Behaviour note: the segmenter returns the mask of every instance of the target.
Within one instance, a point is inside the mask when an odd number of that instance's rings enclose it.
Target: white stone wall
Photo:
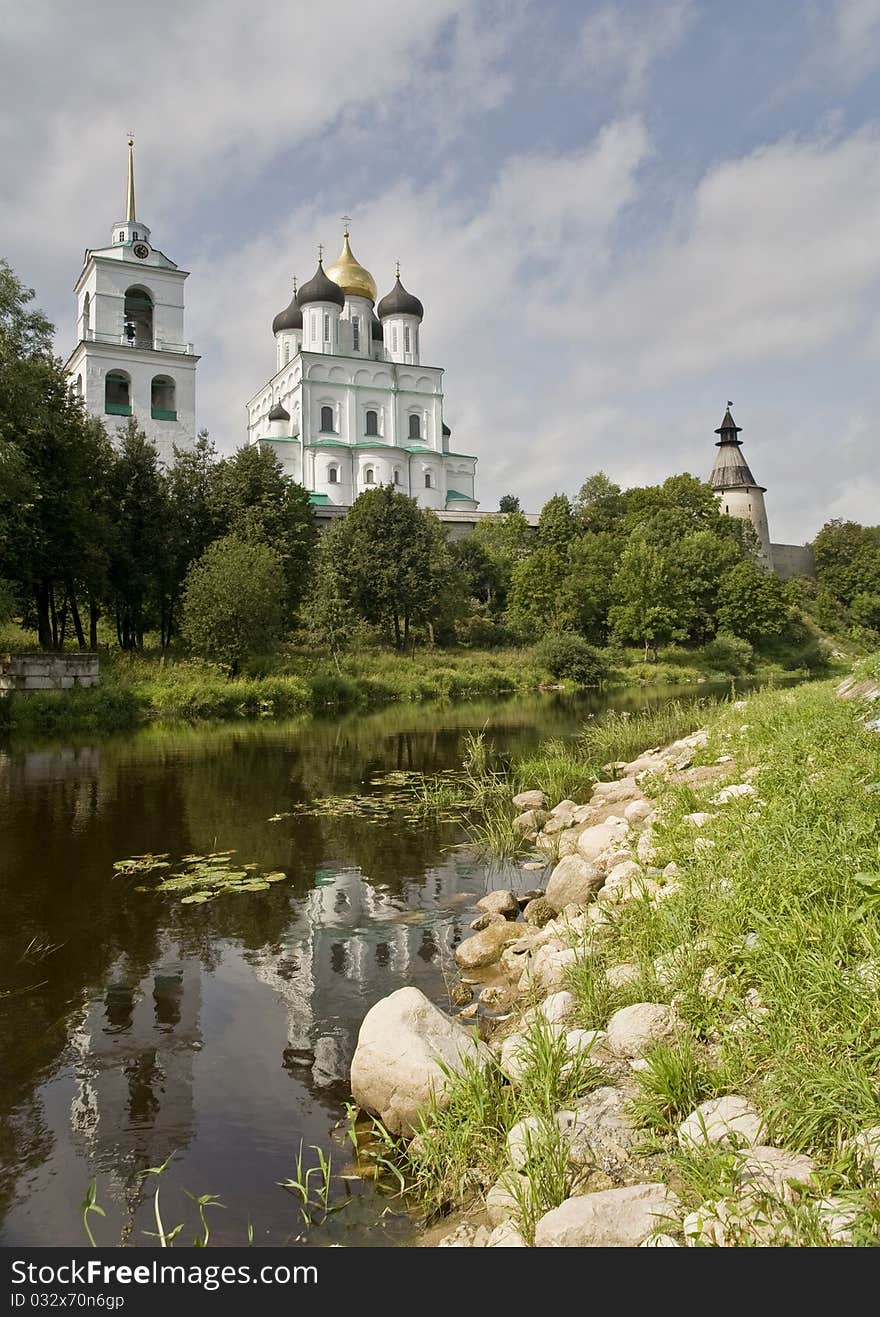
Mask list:
[[[752,522],[760,544],[760,558],[767,567],[771,567],[770,536],[763,492],[754,486],[746,489],[739,488],[718,492],[717,496],[722,510],[725,514],[737,517]]]

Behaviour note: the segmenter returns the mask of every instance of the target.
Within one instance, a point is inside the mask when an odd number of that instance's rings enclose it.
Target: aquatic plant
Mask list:
[[[164,870],[168,875],[154,886],[138,885],[134,889],[139,892],[170,893],[179,895],[181,904],[202,904],[224,894],[250,893],[268,890],[272,884],[286,880],[287,876],[283,871],[262,872],[256,863],[233,864],[232,858],[237,852],[231,850],[201,855],[187,855],[173,865],[168,855],[159,856],[149,855],[131,857],[114,863],[114,873],[125,876],[146,875]]]

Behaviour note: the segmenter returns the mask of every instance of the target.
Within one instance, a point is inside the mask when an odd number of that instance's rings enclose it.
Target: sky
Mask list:
[[[138,211],[158,247],[187,271],[187,335],[198,353],[197,420],[225,453],[245,442],[245,402],[274,372],[271,318],[289,302],[291,278],[313,275],[319,242],[335,257],[348,213],[353,251],[387,293],[399,259],[403,283],[423,301],[422,360],[444,367],[444,413],[456,450],[478,455],[478,496],[485,511],[511,491],[529,512],[601,469],[625,488],[685,470],[707,477],[726,400],[731,399],[747,458],[766,493],[772,539],[802,544],[831,517],[880,521],[880,471],[874,422],[880,361],[880,0],[618,0],[617,4],[551,0],[339,0],[321,5],[298,0],[153,0],[147,8],[99,0],[77,7],[58,0],[0,1],[0,152],[5,166],[0,208],[0,250],[56,325],[59,355],[74,347],[74,287],[85,248],[105,246],[123,207],[127,133],[134,133]]]

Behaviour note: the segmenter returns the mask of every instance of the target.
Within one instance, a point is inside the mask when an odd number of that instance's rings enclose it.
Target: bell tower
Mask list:
[[[156,446],[164,463],[173,460],[173,447],[191,447],[195,441],[195,376],[198,357],[184,335],[184,282],[189,275],[151,244],[151,230],[136,214],[133,141],[130,137],[123,217],[114,223],[108,247],[86,250],[82,270],[75,285],[77,345],[64,365],[75,393],[82,397],[89,412],[102,419],[112,436],[118,425],[131,416]]]

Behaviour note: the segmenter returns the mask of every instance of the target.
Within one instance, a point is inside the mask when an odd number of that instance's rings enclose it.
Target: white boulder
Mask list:
[[[639,1245],[676,1211],[677,1199],[662,1184],[652,1183],[615,1188],[568,1199],[558,1207],[545,1214],[537,1223],[535,1237],[536,1247],[626,1247]]]
[[[672,1006],[655,1003],[639,1003],[620,1009],[611,1016],[607,1028],[607,1044],[610,1051],[617,1056],[625,1058],[634,1058],[642,1056],[653,1046],[662,1042],[670,1042],[682,1032],[683,1024]]]
[[[558,911],[570,904],[585,904],[591,900],[604,882],[604,876],[598,868],[578,853],[563,857],[552,871],[545,893],[545,898],[552,907]]]
[[[758,1112],[746,1098],[740,1095],[730,1095],[720,1098],[709,1099],[694,1110],[679,1126],[677,1135],[679,1144],[683,1150],[690,1151],[708,1146],[725,1146],[758,1145],[765,1132],[763,1122]]]

